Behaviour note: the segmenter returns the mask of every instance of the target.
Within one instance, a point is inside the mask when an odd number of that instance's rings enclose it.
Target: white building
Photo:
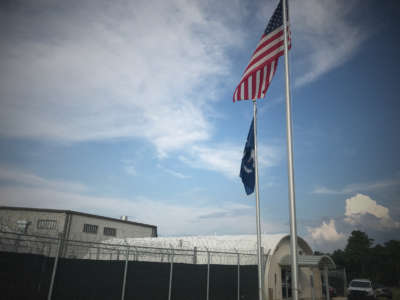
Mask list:
[[[115,238],[146,237],[157,237],[157,226],[129,221],[125,218],[119,219],[68,210],[47,209],[37,208],[0,206],[0,231],[7,232],[18,232],[30,235],[44,236],[58,238],[65,240],[73,240],[87,242],[100,242],[106,240]]]

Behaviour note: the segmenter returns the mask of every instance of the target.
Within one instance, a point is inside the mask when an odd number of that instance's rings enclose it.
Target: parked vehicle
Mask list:
[[[329,285],[329,295],[332,299],[332,297],[336,297],[337,295],[336,289],[333,287]],[[325,283],[323,283],[322,288],[322,292],[325,297],[326,293]]]
[[[376,297],[385,297],[389,299],[392,299],[392,293],[391,289],[380,284],[376,284],[375,287],[375,291]]]
[[[375,291],[374,291],[372,283],[369,279],[353,279],[350,283],[349,287],[348,288],[348,298],[349,300],[360,299],[375,299],[376,297]]]

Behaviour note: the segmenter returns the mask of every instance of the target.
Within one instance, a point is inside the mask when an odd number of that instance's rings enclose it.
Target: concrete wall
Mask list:
[[[66,239],[91,242],[101,242],[113,238],[122,238],[133,237],[137,238],[144,237],[153,237],[156,233],[156,227],[147,226],[128,222],[116,219],[116,220],[109,219],[98,216],[94,216],[76,213],[64,212],[56,212],[49,210],[16,209],[0,207],[0,230],[4,231],[19,232],[28,234],[55,237],[59,237],[62,233]],[[96,234],[84,232],[84,224],[97,225],[98,229]],[[114,228],[116,236],[104,235],[104,227]],[[44,228],[39,225],[47,221],[53,224],[52,228]]]
[[[63,232],[65,223],[66,215],[65,213],[51,212],[45,212],[26,210],[20,210],[1,208],[0,211],[0,230],[4,231],[19,232],[34,235],[38,235],[54,237],[59,237],[59,234]],[[38,228],[38,222],[41,222],[45,220],[51,221],[55,221],[55,228],[48,229],[42,228]],[[26,226],[22,225],[26,222]],[[22,229],[25,227],[25,230]]]
[[[71,225],[69,230],[68,239],[85,241],[96,242],[101,242],[110,239],[115,238],[138,237],[152,237],[153,231],[152,227],[143,226],[125,222],[121,221],[115,221],[83,215],[72,215],[71,221]],[[83,232],[84,224],[97,225],[98,229],[96,234],[92,233]],[[112,228],[116,229],[116,236],[110,236],[104,235],[104,227]]]

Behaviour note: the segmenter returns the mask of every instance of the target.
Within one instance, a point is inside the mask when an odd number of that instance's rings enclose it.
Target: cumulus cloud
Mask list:
[[[370,220],[375,220],[376,227],[383,229],[400,228],[400,222],[394,221],[389,214],[389,209],[379,204],[368,196],[363,194],[358,194],[353,197],[346,199],[346,206],[345,217],[344,221],[350,224],[355,225],[364,223],[366,217]],[[371,227],[373,223],[369,222],[369,224]]]
[[[307,238],[314,247],[319,250],[330,252],[340,248],[344,248],[348,237],[353,230],[361,230],[365,232],[377,243],[382,243],[392,239],[396,239],[399,235],[400,223],[391,217],[389,208],[379,204],[369,196],[359,193],[354,196],[347,198],[345,202],[345,212],[342,217],[332,218],[328,221],[322,219],[322,224],[314,226],[307,226]]]
[[[323,221],[321,225],[317,227],[307,227],[308,234],[308,239],[312,241],[310,243],[318,247],[318,249],[326,250],[334,248],[342,248],[345,244],[347,238],[346,234],[338,232],[335,224],[335,220],[331,219],[328,223]]]

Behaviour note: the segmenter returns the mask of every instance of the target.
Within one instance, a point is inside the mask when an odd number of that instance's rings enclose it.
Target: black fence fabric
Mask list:
[[[207,265],[178,264],[173,264],[173,271],[172,292],[171,297],[174,300],[202,300],[206,299],[207,285]]]
[[[77,259],[72,259],[60,258],[58,263],[54,286],[52,299],[59,300],[86,300],[109,299],[121,299],[124,265],[122,261],[101,261]]]
[[[40,255],[30,254],[22,254],[7,252],[0,252],[0,297],[7,300],[32,299],[47,299],[48,292],[51,278],[51,274],[53,267],[54,259]]]
[[[166,263],[142,262],[130,261],[128,264],[128,269],[126,281],[125,300],[135,299],[142,300],[140,299],[164,300],[168,299],[169,287],[170,264]]]
[[[125,261],[114,261],[74,259],[59,258],[55,279],[52,300],[98,300],[121,299],[122,293]],[[47,300],[53,268],[54,258],[39,255],[4,252],[0,252],[0,294],[2,299],[9,300],[29,299],[34,300]],[[126,280],[125,293],[125,300],[167,300],[169,295],[171,263],[162,263],[129,261]],[[205,300],[207,296],[207,265],[174,263],[172,267],[171,300]],[[238,299],[238,267],[231,265],[210,265],[209,300],[231,300]],[[256,300],[258,295],[257,282],[257,266],[240,266],[240,300]]]
[[[258,269],[257,265],[247,265],[243,266],[240,266],[240,299],[243,300],[254,300],[258,299]]]

